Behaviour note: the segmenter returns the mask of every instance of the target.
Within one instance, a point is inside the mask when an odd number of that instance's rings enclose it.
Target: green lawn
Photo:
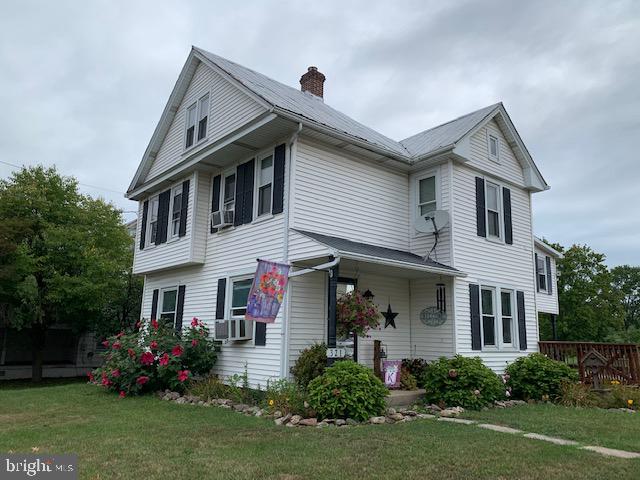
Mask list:
[[[475,412],[465,412],[465,417],[491,423],[509,426],[531,432],[561,437],[587,444],[640,452],[640,414],[631,414],[623,412],[591,408],[584,409],[558,406],[551,404],[537,404],[505,409],[491,409],[487,411]]]
[[[277,427],[269,420],[242,416],[223,409],[178,405],[151,397],[120,399],[93,386],[80,383],[57,384],[35,387],[0,385],[0,451],[27,452],[37,446],[43,452],[79,454],[81,479],[126,478],[140,480],[173,478],[270,479],[288,480],[314,478],[357,479],[528,479],[638,479],[640,461],[608,458],[571,447],[561,447],[469,426],[426,420],[398,425],[321,429],[294,429]]]

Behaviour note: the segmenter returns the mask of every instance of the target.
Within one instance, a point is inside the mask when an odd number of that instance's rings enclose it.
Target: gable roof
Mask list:
[[[496,112],[502,103],[497,103],[475,111],[407,138],[400,142],[410,153],[414,157],[422,157],[446,147],[454,145],[484,120],[490,117],[492,113]]]
[[[199,62],[205,63],[247,94],[278,115],[320,129],[325,133],[347,138],[380,154],[411,164],[447,150],[451,150],[474,130],[497,114],[501,114],[512,138],[512,145],[519,159],[529,171],[528,183],[540,190],[549,188],[510,120],[502,103],[493,104],[399,141],[394,140],[334,109],[312,94],[298,90],[241,65],[194,46],[180,74],[142,160],[128,189],[128,194],[137,188],[148,171],[175,115]]]
[[[534,235],[534,243],[535,247],[548,253],[552,256],[561,259],[565,256],[560,252],[541,239]]]

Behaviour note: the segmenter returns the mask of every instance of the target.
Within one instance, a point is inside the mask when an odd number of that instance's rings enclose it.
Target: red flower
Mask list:
[[[153,349],[157,349],[158,345],[157,341],[153,340],[150,344],[150,348]]]
[[[194,347],[198,345],[198,341],[197,339],[193,339],[191,343],[192,347]]]
[[[169,361],[169,357],[167,353],[164,353],[160,358],[158,363],[159,363],[160,366],[164,366],[168,365]]]
[[[114,342],[114,344],[112,346],[113,349],[118,350],[121,348],[121,343],[119,342]]]
[[[194,317],[193,318],[191,322],[191,326],[193,327],[197,327],[199,323],[198,318]]]
[[[124,398],[126,397],[126,393],[124,391],[120,391],[119,396],[120,398]]]
[[[103,376],[101,382],[102,386],[108,387],[111,383],[111,381],[105,376]]]
[[[173,347],[172,351],[172,355],[176,357],[178,357],[182,355],[183,351],[183,347],[181,345],[177,345]]]
[[[136,356],[136,352],[132,348],[128,348],[128,354],[131,358],[135,358]]]
[[[135,328],[137,330],[139,330],[142,324],[141,320],[140,322],[139,320],[137,323],[136,321]]]
[[[190,373],[189,370],[182,370],[177,372],[179,373],[177,374],[178,378],[179,381],[182,382],[186,381],[188,378]]]
[[[117,338],[119,339],[120,338],[126,334],[123,332],[121,332],[117,334],[116,337]]]
[[[154,361],[154,357],[153,353],[149,352],[145,352],[141,355],[140,359],[140,363],[144,365],[152,365]]]
[[[151,321],[151,325],[154,330],[158,330],[159,326],[157,320],[153,319]]]
[[[110,344],[111,343],[107,340],[106,340],[102,342],[102,344],[105,348],[109,348]]]
[[[119,377],[120,375],[121,374],[119,369],[116,369],[111,372],[111,376],[115,378]]]
[[[93,382],[94,380],[94,376],[92,372],[88,372],[88,378],[90,382]]]
[[[136,383],[139,385],[143,385],[147,383],[149,381],[149,377],[147,376],[141,376],[136,379]]]

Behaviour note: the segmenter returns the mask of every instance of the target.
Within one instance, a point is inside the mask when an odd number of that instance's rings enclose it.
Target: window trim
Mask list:
[[[500,138],[496,135],[492,133],[487,128],[487,147],[488,155],[489,159],[495,162],[499,163],[500,159]],[[496,141],[496,155],[491,154],[491,141],[492,139]]]
[[[209,132],[209,124],[211,107],[210,100],[210,95],[208,91],[207,93],[198,98],[197,102],[196,133],[195,140],[196,138],[196,144],[200,143],[206,140],[208,136]],[[207,99],[207,107],[205,129],[204,127],[205,133],[204,137],[200,137],[200,123],[203,119],[202,110],[202,103],[205,98]]]
[[[420,181],[431,177],[435,177],[435,210],[441,209],[441,202],[440,179],[440,172],[438,168],[434,169],[430,169],[423,172],[415,177],[413,185],[415,192],[413,196],[414,203],[413,208],[415,218],[417,218],[421,215],[420,210],[421,203],[420,202]]]
[[[541,270],[537,264],[536,267],[536,282],[538,291],[548,293],[548,289],[547,280],[548,279],[547,264],[546,260],[547,256],[543,254],[537,254],[537,260],[542,262],[542,268]],[[542,289],[540,282],[540,277],[544,277],[545,286]]]
[[[178,218],[178,230],[174,235],[173,228],[173,224],[174,220],[173,217],[174,199],[177,193],[178,194],[182,195],[182,182],[179,183],[171,187],[170,201],[169,204],[168,235],[168,241],[175,240],[179,238],[179,233],[180,215]],[[183,200],[181,196],[181,207]]]
[[[156,235],[157,237],[158,225],[159,203],[159,194],[156,194],[148,198],[149,206],[147,223],[145,227],[146,228],[145,241],[145,247],[151,247],[155,246],[155,238],[152,242],[151,234],[152,230],[153,206],[154,200],[158,208],[155,219],[156,225]]]
[[[195,147],[197,143],[197,129],[198,119],[197,121],[198,114],[198,110],[197,101],[190,103],[185,109],[184,126],[184,136],[183,147],[185,151],[189,150]],[[191,145],[187,145],[187,139],[188,131],[190,127],[188,121],[189,123],[189,113],[191,109],[195,109],[195,121],[193,126],[194,128],[194,134],[193,139]]]
[[[245,320],[244,316],[232,316],[233,292],[233,287],[234,283],[247,280],[253,280],[255,274],[246,274],[231,277],[227,277],[227,291],[225,295],[225,316],[228,323],[229,341],[246,342],[250,341],[255,346],[255,322],[253,321]],[[239,337],[239,335],[231,336],[232,321],[236,321],[235,328],[238,335],[240,331],[240,321],[245,322],[245,337]],[[250,336],[247,336],[247,332],[250,332]]]
[[[211,121],[211,91],[209,90],[199,96],[185,107],[184,121],[183,146],[183,154],[189,152],[205,142],[206,142],[209,137]],[[204,137],[198,140],[200,115],[200,101],[208,96],[209,100],[209,108],[207,114],[207,120],[206,133]],[[195,109],[195,118],[193,144],[187,146],[186,142],[187,138],[188,123],[188,112],[193,106]]]
[[[170,312],[164,312],[163,310],[164,296],[166,292],[171,291],[175,291],[176,295],[175,306],[173,312],[173,323],[170,328],[175,329],[176,317],[178,306],[178,299],[179,285],[173,285],[171,286],[161,288],[158,297],[158,303],[157,318],[159,322],[162,318],[162,314]]]
[[[502,186],[498,183],[485,178],[485,215],[486,237],[487,240],[500,243],[504,243],[504,218],[503,207]],[[495,187],[497,192],[496,195],[497,200],[498,226],[498,236],[494,236],[490,234],[489,223],[489,213],[488,196],[489,186]]]
[[[494,352],[506,352],[517,351],[519,348],[519,334],[517,318],[516,287],[505,287],[494,284],[488,283],[478,283],[479,291],[479,309],[481,322],[480,326],[481,346],[481,351]],[[484,332],[482,302],[482,290],[492,290],[494,325],[495,345],[491,345],[485,346],[484,339]],[[501,300],[502,292],[509,292],[511,296],[511,343],[506,344],[503,340],[503,325],[502,304]]]
[[[272,216],[274,193],[274,180],[275,158],[275,147],[261,153],[255,157],[256,161],[254,175],[254,194],[253,217],[254,221],[259,218],[262,219]],[[260,192],[260,188],[271,184],[271,192],[270,207],[268,211],[261,214],[259,214]],[[271,179],[269,183],[261,184],[262,161],[268,157],[272,157],[271,175]]]

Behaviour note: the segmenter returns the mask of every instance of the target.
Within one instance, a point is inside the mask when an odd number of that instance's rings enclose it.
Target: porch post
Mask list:
[[[336,348],[337,315],[337,289],[339,269],[339,264],[337,264],[330,268],[328,274],[329,274],[328,281],[328,312],[327,335],[327,348]],[[329,366],[334,363],[335,359],[331,359],[327,358],[327,365]],[[332,256],[330,260],[334,260]]]
[[[557,316],[556,314],[552,314],[551,317],[552,331],[552,335],[553,341],[557,341]]]

